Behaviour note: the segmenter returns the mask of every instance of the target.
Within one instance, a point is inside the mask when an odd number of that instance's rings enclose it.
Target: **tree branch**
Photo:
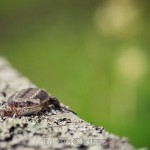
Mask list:
[[[25,116],[13,118],[7,117],[0,117],[0,149],[17,149],[17,150],[30,148],[31,149],[48,149],[46,150],[53,149],[84,149],[95,150],[99,149],[103,150],[107,149],[108,150],[134,150],[135,148],[127,142],[127,138],[121,138],[106,131],[105,131],[103,127],[97,127],[86,122],[73,113],[65,106],[61,104],[62,111],[58,110],[54,107],[50,105],[48,110],[39,115]],[[4,59],[0,57],[0,105],[1,109],[3,109],[8,97],[16,91],[24,88],[37,87],[33,83],[26,78],[11,67],[9,63]]]

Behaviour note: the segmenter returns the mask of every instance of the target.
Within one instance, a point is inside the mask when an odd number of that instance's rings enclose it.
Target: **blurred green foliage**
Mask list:
[[[129,137],[129,141],[137,147],[141,147],[145,146],[150,147],[149,138],[150,140],[150,132],[149,128],[150,124],[150,94],[149,69],[150,65],[149,58],[149,50],[150,46],[149,41],[150,29],[149,31],[150,21],[149,22],[150,12],[148,6],[150,1],[136,2],[131,0],[127,1],[112,0],[112,1],[85,0],[81,1],[77,0],[69,0],[63,1],[59,0],[41,1],[25,0],[17,1],[0,1],[0,55],[5,57],[12,63],[14,67],[27,76],[38,86],[45,89],[50,93],[60,98],[63,103],[70,106],[82,118],[96,125],[103,125],[109,131],[119,135]]]

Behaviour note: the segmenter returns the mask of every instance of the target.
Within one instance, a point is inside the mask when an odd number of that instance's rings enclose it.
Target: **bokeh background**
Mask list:
[[[17,0],[13,1],[9,0],[7,1],[0,1],[0,55],[7,58],[12,64],[16,68],[21,72],[28,77],[38,86],[45,89],[49,92],[61,99],[64,104],[68,105],[83,119],[96,125],[101,125],[111,132],[123,136],[127,136],[130,142],[137,147],[150,147],[150,94],[150,63],[149,59],[150,55],[150,17],[149,0],[138,1],[134,0],[73,0],[52,0],[46,1],[36,0]]]

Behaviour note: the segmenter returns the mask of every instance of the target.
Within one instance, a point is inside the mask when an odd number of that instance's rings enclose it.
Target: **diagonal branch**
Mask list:
[[[0,117],[0,149],[16,149],[18,150],[27,148],[34,149],[48,149],[46,150],[53,149],[86,149],[95,150],[99,149],[103,150],[107,149],[108,150],[134,150],[134,147],[127,142],[126,138],[121,138],[106,131],[105,131],[103,127],[97,127],[88,123],[81,119],[66,107],[65,105],[61,104],[62,110],[56,109],[53,105],[49,105],[49,108],[44,112],[38,115],[33,116],[22,116],[14,118],[6,117]],[[1,109],[4,108],[4,104],[6,103],[8,97],[16,91],[24,88],[37,87],[33,83],[26,78],[11,67],[9,63],[4,59],[0,57],[0,105]]]

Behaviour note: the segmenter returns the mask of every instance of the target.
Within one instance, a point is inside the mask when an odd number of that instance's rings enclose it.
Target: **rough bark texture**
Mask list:
[[[25,150],[30,149],[30,150],[35,149],[77,149],[100,150],[134,150],[135,148],[127,142],[127,138],[121,138],[108,132],[102,127],[97,127],[88,123],[81,119],[67,108],[67,107],[62,104],[61,103],[62,111],[57,110],[53,105],[50,105],[47,110],[48,111],[43,112],[39,115],[26,116],[18,117],[0,117],[0,150],[7,149],[15,149],[19,150],[21,149]],[[32,87],[36,87],[35,85],[22,75],[12,68],[8,62],[4,59],[0,57],[0,109],[3,109],[8,97],[16,91],[26,88]]]

